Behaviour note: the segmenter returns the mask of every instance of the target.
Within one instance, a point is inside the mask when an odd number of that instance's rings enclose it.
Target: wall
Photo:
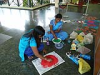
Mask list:
[[[100,67],[100,25],[95,39],[95,53],[94,66],[94,75],[97,75],[98,71],[99,73]]]

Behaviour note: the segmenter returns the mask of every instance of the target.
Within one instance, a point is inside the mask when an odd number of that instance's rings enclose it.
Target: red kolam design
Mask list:
[[[43,60],[41,61],[41,65],[45,68],[50,67],[56,64],[58,61],[57,57],[56,57],[53,55],[48,55],[44,57],[49,58],[51,58],[53,60],[50,62],[46,60]]]

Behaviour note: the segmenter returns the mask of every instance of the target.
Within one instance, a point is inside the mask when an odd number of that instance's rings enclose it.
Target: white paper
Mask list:
[[[55,67],[65,62],[55,51],[51,52],[45,55],[53,55],[58,58],[58,63],[56,64],[51,67],[44,68],[41,64],[41,60],[42,59],[38,58],[32,61],[33,64],[39,73],[41,75],[46,72]]]

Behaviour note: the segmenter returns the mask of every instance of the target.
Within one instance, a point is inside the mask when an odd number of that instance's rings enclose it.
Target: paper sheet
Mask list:
[[[45,55],[53,55],[57,57],[58,59],[58,63],[55,65],[51,67],[46,68],[42,67],[41,63],[41,59],[39,58],[36,59],[32,61],[33,64],[39,73],[41,75],[46,72],[50,70],[51,69],[52,69],[57,66],[65,62],[54,50],[53,52],[51,52]]]

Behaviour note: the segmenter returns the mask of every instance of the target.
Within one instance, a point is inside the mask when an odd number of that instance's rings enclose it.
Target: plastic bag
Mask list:
[[[78,36],[78,32],[77,34],[74,30],[70,35],[70,39],[74,39]]]
[[[85,36],[84,32],[82,32],[78,35]]]
[[[74,41],[73,39],[73,43],[77,44],[75,45],[79,44],[79,42],[76,38]]]
[[[88,33],[88,34],[84,36],[84,40],[82,41],[86,44],[90,44],[93,43],[93,35],[90,34],[92,33]]]
[[[78,69],[81,75],[82,74],[83,74],[89,71],[90,71],[91,67],[90,66],[86,61],[81,58],[77,61],[79,62],[79,69]]]
[[[78,41],[82,43],[84,39],[81,35],[78,35],[77,38]]]
[[[85,47],[86,46],[83,46],[79,47],[76,51],[81,53],[82,54],[86,54],[90,52],[91,50]]]

